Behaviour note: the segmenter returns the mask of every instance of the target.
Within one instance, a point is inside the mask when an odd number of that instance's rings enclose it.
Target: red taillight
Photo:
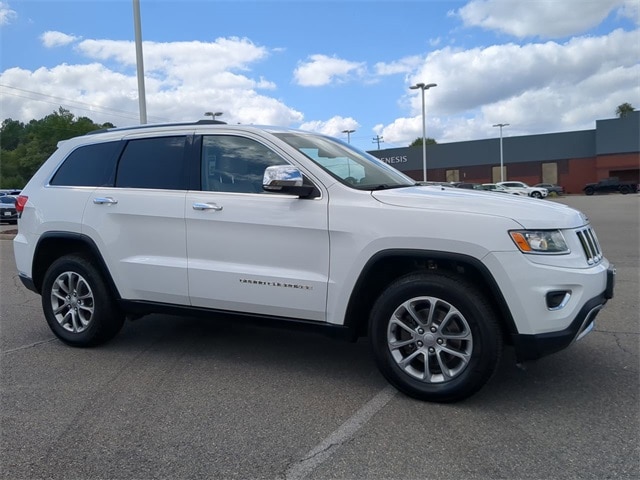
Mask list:
[[[28,200],[28,196],[19,195],[17,198],[16,203],[16,210],[18,213],[22,213],[26,204]]]

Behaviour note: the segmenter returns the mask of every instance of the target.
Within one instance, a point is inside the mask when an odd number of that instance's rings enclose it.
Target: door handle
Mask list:
[[[220,211],[224,208],[213,203],[194,203],[192,207],[195,210],[209,210]]]
[[[119,202],[111,197],[97,197],[99,198],[94,198],[93,203],[96,204],[100,205],[105,204],[116,204]]]

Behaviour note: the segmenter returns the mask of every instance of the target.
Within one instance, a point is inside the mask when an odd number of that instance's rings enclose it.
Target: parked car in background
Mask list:
[[[443,182],[429,181],[423,182],[425,181],[420,181],[416,184],[423,186],[438,186],[450,188],[455,188],[453,187],[455,186],[448,182]]]
[[[505,181],[496,183],[512,192],[516,192],[522,196],[528,196],[536,198],[543,198],[548,196],[548,190],[545,188],[536,187],[532,187],[523,182],[517,181]]]
[[[11,196],[7,195],[2,195],[4,196],[0,196],[0,222],[6,222],[16,224],[18,217],[16,207],[16,197]]]
[[[561,186],[556,184],[548,183],[540,183],[533,186],[535,188],[545,188],[548,190],[549,194],[555,193],[557,195],[563,195],[564,193],[564,188]]]
[[[456,185],[457,188],[461,188],[477,190],[484,190],[481,184],[475,183],[465,182],[461,182]]]
[[[634,193],[638,192],[639,188],[638,184],[635,182],[626,182],[620,181],[618,177],[610,177],[612,178],[603,179],[596,183],[591,183],[586,185],[583,190],[586,195],[592,195],[595,193],[607,193],[618,192],[622,194]]]
[[[519,195],[519,193],[514,191],[511,191],[504,187],[500,185],[498,185],[494,183],[484,183],[486,184],[482,184],[482,189],[485,190],[500,193],[505,193],[515,195]]]

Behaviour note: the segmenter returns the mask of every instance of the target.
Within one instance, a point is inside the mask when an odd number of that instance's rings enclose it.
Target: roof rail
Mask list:
[[[227,124],[223,121],[215,120],[202,119],[194,122],[184,122],[166,123],[150,124],[136,125],[125,127],[103,128],[88,132],[84,135],[90,135],[102,133],[107,132],[120,131],[133,130],[157,127],[166,127],[179,126],[215,124]]]

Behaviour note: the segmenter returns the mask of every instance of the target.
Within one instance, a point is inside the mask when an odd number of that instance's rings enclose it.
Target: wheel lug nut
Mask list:
[[[420,328],[418,330],[419,335],[420,334],[424,334],[424,329]]]
[[[435,353],[435,348],[432,347],[428,347],[430,348],[428,349],[430,353]]]
[[[443,344],[443,339],[439,338],[438,337],[437,342],[440,346],[441,345]]]
[[[432,326],[430,329],[431,332],[434,333],[438,330],[437,329],[435,326]]]
[[[417,343],[418,347],[423,347],[423,345],[424,345],[422,341],[418,341]]]

